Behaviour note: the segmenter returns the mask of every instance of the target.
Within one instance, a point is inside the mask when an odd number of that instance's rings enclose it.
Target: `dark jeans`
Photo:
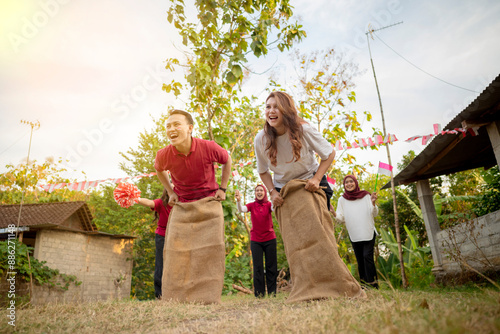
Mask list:
[[[254,293],[256,297],[264,297],[266,284],[267,284],[267,291],[270,296],[276,294],[277,274],[278,276],[277,267],[277,249],[276,238],[268,241],[262,242],[251,241],[251,249],[253,262],[254,284]],[[264,270],[264,265],[263,258],[265,254],[265,273]]]
[[[163,252],[165,240],[165,237],[158,235],[160,234],[155,234],[155,260],[154,281],[155,297],[160,299],[162,291],[162,284],[163,262]]]
[[[374,250],[375,240],[376,234],[374,233],[372,240],[366,241],[355,242],[351,241],[355,254],[358,265],[358,269],[360,277],[361,283],[364,283],[374,287],[378,288],[377,280],[377,276],[375,264],[374,259]]]
[[[333,190],[331,189],[326,177],[324,174],[320,182],[320,187],[325,187],[325,189],[320,189],[324,191],[327,198],[327,203],[328,211],[330,208],[330,201],[332,197],[333,194]],[[281,190],[281,188],[275,188],[279,193]]]

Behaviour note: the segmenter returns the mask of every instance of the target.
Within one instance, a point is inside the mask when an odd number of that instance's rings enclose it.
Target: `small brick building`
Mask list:
[[[0,205],[0,240],[7,240],[6,228],[11,224],[17,225],[20,209],[21,213],[19,239],[24,243],[34,248],[34,258],[47,262],[46,265],[67,275],[75,275],[82,284],[78,286],[71,284],[67,291],[34,284],[31,299],[32,304],[42,304],[50,302],[75,302],[126,298],[130,297],[132,266],[132,255],[133,237],[124,235],[114,235],[97,231],[93,218],[87,204],[81,202],[66,202],[31,204],[17,205]]]

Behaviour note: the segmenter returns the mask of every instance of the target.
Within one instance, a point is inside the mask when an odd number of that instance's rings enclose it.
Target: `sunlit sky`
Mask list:
[[[139,133],[154,126],[151,117],[156,117],[167,111],[168,105],[184,109],[186,101],[175,99],[161,90],[162,83],[171,81],[172,75],[164,69],[164,59],[181,56],[182,46],[175,30],[167,21],[168,1],[103,0],[98,2],[58,0],[33,1],[1,0],[0,6],[0,172],[5,171],[5,164],[17,164],[27,157],[31,128],[19,121],[40,121],[41,127],[33,133],[30,158],[42,162],[48,157],[68,159],[69,177],[79,180],[97,180],[127,176],[118,166],[124,159],[118,154],[137,147]],[[381,128],[380,110],[367,47],[365,32],[369,23],[375,29],[403,21],[403,23],[376,33],[384,42],[405,58],[432,75],[457,86],[480,92],[500,73],[500,45],[497,34],[500,29],[500,2],[492,0],[464,1],[369,1],[291,0],[295,13],[309,36],[297,46],[303,53],[331,47],[349,53],[364,72],[356,81],[357,102],[351,108],[360,112],[367,110],[373,114],[374,121],[366,124],[367,132],[373,126]],[[384,109],[387,131],[396,135],[400,141],[391,146],[393,166],[410,150],[421,151],[424,147],[420,142],[406,143],[404,138],[432,133],[432,124],[440,123],[443,127],[479,94],[441,82],[414,67],[376,38],[370,42]],[[263,102],[266,96],[265,90],[271,68],[282,85],[288,87],[291,69],[288,55],[272,50],[266,58],[252,59],[250,65],[254,73],[244,86],[244,93],[258,96]],[[374,152],[351,150],[359,161],[387,161],[385,150]]]

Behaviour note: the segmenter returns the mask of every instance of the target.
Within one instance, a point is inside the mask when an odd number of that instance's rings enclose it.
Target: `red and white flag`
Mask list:
[[[378,173],[379,174],[390,176],[393,169],[393,166],[390,165],[382,162],[379,162]]]
[[[329,184],[331,189],[333,189],[334,184],[336,183],[335,179],[331,178],[327,175],[327,180]]]

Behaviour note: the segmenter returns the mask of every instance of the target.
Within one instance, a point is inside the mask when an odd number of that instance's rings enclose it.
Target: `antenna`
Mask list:
[[[378,31],[392,27],[396,25],[402,24],[404,22],[402,21],[386,26],[376,29],[371,28],[371,24],[368,25],[368,31],[364,34],[370,34],[370,38],[371,36],[373,40],[373,38],[372,33]]]
[[[35,127],[36,127],[35,131],[36,130],[40,128],[40,122],[38,120],[35,122],[28,121],[24,120],[19,121],[24,124],[26,124],[30,125],[32,129]]]
[[[25,173],[21,199],[16,232],[16,240],[18,235],[21,215],[24,198],[25,191],[26,185],[26,178],[27,172],[29,165],[29,159],[31,146],[32,138],[33,131],[39,129],[40,127],[40,123],[38,120],[35,122],[28,121],[24,120],[19,121],[23,124],[25,124],[30,125],[31,129],[29,145]],[[22,239],[22,235],[21,233],[21,237]],[[20,243],[22,240],[21,238]]]
[[[391,186],[393,202],[394,215],[395,231],[398,247],[399,256],[401,269],[402,281],[403,288],[407,288],[408,284],[404,268],[404,262],[403,258],[400,231],[399,220],[397,208],[395,187],[394,182],[394,177],[391,169]],[[366,33],[370,58],[377,91],[379,102],[381,114],[383,130],[384,137],[387,136],[386,132],[385,121],[381,98],[377,80],[373,61],[370,46],[368,35],[373,38],[372,34],[376,31],[378,31],[392,27],[403,23],[403,21],[396,23],[376,29],[372,29],[371,24],[368,25],[368,30]],[[388,160],[389,165],[393,166],[392,165],[391,157],[390,153],[389,144],[386,144],[386,148]]]

